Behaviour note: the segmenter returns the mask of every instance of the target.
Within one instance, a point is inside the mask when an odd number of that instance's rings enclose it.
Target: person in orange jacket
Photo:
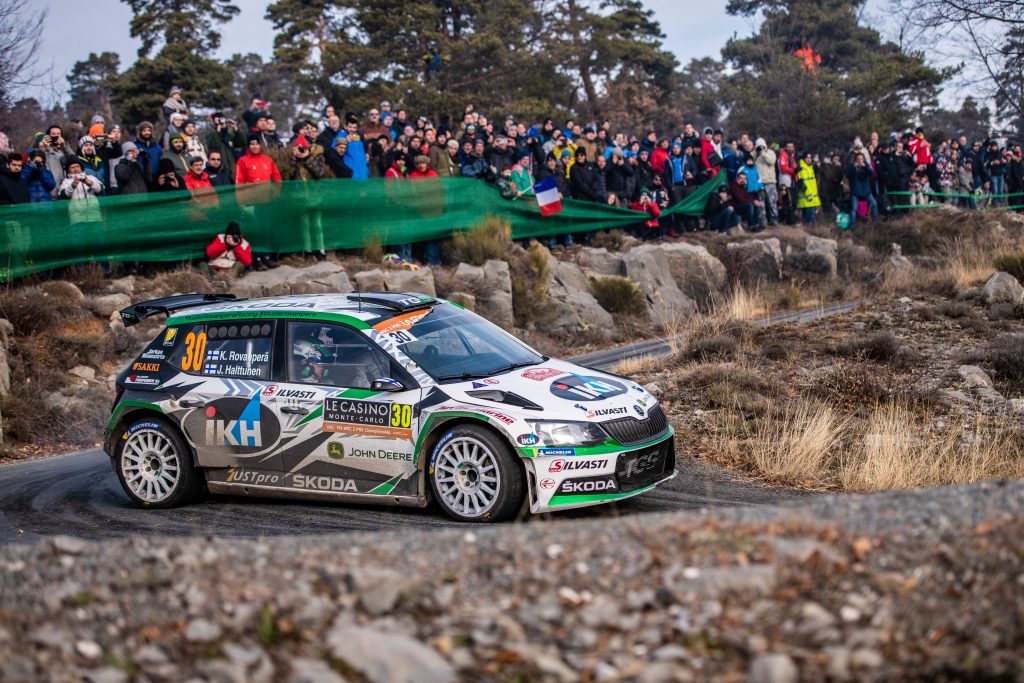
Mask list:
[[[269,182],[281,182],[282,178],[280,172],[271,158],[263,153],[258,134],[249,134],[248,139],[248,145],[246,153],[238,160],[236,167],[236,185],[251,184]]]

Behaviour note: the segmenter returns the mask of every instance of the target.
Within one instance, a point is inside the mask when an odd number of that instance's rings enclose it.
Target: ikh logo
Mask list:
[[[626,393],[626,387],[619,382],[609,379],[592,377],[580,375],[571,375],[554,381],[550,384],[550,392],[560,398],[576,401],[599,401]]]
[[[217,410],[212,404],[206,408],[206,446],[221,446],[262,447],[262,443],[259,394],[254,394],[249,400],[238,419],[234,420],[217,419]]]

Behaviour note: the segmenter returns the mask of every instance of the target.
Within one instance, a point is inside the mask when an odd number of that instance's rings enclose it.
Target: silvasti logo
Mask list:
[[[548,471],[553,473],[603,469],[607,467],[609,461],[606,459],[597,459],[591,460],[587,459],[569,460],[558,459],[551,462],[548,467]]]
[[[613,476],[604,476],[602,477],[593,477],[565,480],[559,486],[556,495],[567,495],[586,494],[606,492],[614,492],[618,490],[617,482]]]

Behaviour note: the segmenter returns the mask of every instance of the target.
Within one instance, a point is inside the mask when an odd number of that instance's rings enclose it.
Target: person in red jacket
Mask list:
[[[438,177],[438,173],[429,167],[429,158],[424,155],[417,155],[414,159],[414,170],[408,174],[408,178],[423,178]]]
[[[200,270],[209,275],[220,273],[232,277],[237,277],[252,265],[253,261],[251,246],[242,236],[239,224],[233,221],[228,224],[224,233],[216,235],[205,250],[210,262],[200,264]],[[262,269],[258,264],[256,269]]]
[[[778,157],[779,175],[779,185],[792,188],[797,172],[797,160],[794,143],[788,142],[783,149],[779,151]]]
[[[907,145],[907,149],[914,158],[914,162],[916,166],[928,166],[935,162],[930,150],[930,145],[925,138],[923,127],[917,127],[914,136]]]
[[[656,239],[662,237],[661,232],[659,218],[661,214],[661,209],[656,202],[652,201],[650,195],[645,192],[640,195],[639,200],[629,204],[630,209],[647,213],[650,217],[644,222],[645,229],[645,234],[640,236],[644,239]]]
[[[282,176],[271,158],[262,152],[259,136],[251,133],[248,137],[248,145],[247,152],[238,161],[236,167],[236,185],[252,184],[270,182],[281,182]]]
[[[205,164],[203,159],[198,156],[192,156],[189,162],[189,170],[184,179],[186,188],[193,192],[193,195],[197,195],[206,194],[202,190],[212,190],[212,183],[207,173],[203,170]]]
[[[711,127],[706,127],[703,132],[703,138],[701,141],[701,151],[700,155],[701,167],[701,171],[704,175],[706,180],[717,175],[720,168],[722,159],[720,147],[716,147],[714,140],[714,131]],[[666,186],[671,186],[667,182]]]

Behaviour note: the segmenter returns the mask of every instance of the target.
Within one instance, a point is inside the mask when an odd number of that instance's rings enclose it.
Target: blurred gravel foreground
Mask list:
[[[445,683],[451,681],[721,681],[1020,680],[1024,672],[1024,483],[1014,482],[863,496],[814,496],[787,506],[665,514],[478,527],[371,534],[243,540],[201,539],[88,542],[67,536],[0,548],[0,681],[133,681]]]

